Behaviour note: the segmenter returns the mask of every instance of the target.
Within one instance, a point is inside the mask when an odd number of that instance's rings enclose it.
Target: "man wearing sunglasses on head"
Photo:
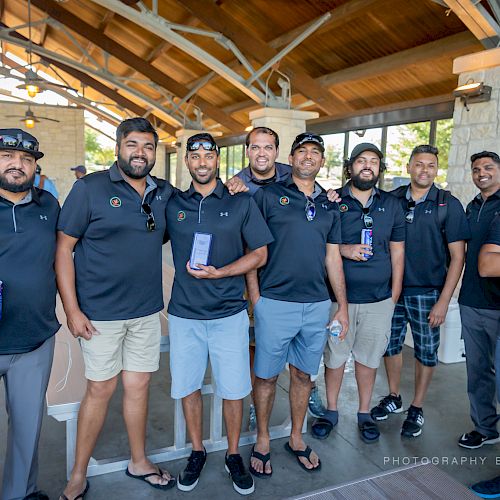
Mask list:
[[[403,403],[399,391],[403,359],[402,350],[408,323],[410,323],[414,344],[415,366],[415,389],[414,396],[400,433],[406,437],[416,437],[421,434],[424,421],[422,406],[437,362],[437,354],[440,338],[440,325],[444,322],[450,301],[463,269],[465,253],[465,240],[469,239],[470,233],[464,210],[459,200],[446,191],[436,188],[434,181],[438,173],[438,148],[428,145],[419,145],[412,150],[407,168],[410,178],[410,183],[391,192],[399,199],[405,213],[406,227],[406,244],[403,290],[392,317],[391,338],[384,359],[390,392],[370,411],[374,420],[386,420],[389,414],[403,412]]]
[[[359,395],[358,424],[361,439],[368,443],[376,442],[380,436],[377,426],[370,416],[370,403],[377,369],[389,341],[392,315],[402,289],[404,258],[405,223],[403,210],[395,197],[375,187],[381,173],[385,168],[382,152],[374,144],[362,143],[353,148],[350,158],[344,162],[344,173],[349,182],[343,187],[337,190],[342,200],[339,206],[342,225],[342,242],[341,246],[349,306],[349,330],[344,341],[336,344],[330,338],[325,352],[325,377],[328,406],[328,412],[312,426],[312,434],[319,439],[327,437],[338,420],[337,404],[346,362],[351,352],[355,361],[355,372]],[[337,308],[334,296],[333,312]]]
[[[3,481],[0,496],[4,500],[38,499],[48,500],[48,496],[37,489],[38,463],[38,444],[44,409],[44,401],[52,364],[56,332],[60,326],[55,315],[56,285],[54,270],[54,261],[56,245],[56,227],[59,210],[58,202],[50,193],[34,187],[36,161],[43,157],[36,138],[21,129],[0,129],[0,376],[5,386],[5,401],[8,412],[8,429],[0,451],[4,457]]]
[[[116,161],[109,170],[90,174],[76,181],[64,204],[60,217],[56,261],[57,280],[70,331],[81,342],[88,388],[80,406],[75,464],[62,498],[72,499],[87,492],[88,486],[86,479],[87,466],[106,416],[108,404],[121,374],[124,389],[123,412],[131,450],[131,458],[126,471],[127,476],[144,481],[155,488],[164,490],[174,486],[175,481],[169,474],[150,462],[145,453],[145,440],[149,383],[152,373],[159,368],[161,330],[159,312],[163,307],[162,284],[162,245],[166,227],[165,208],[173,190],[170,183],[148,175],[155,163],[158,134],[145,118],[132,118],[122,122],[116,130]]]
[[[243,496],[254,492],[253,479],[244,466],[238,448],[242,421],[243,399],[251,392],[248,340],[249,322],[244,298],[245,274],[265,264],[267,257],[267,246],[273,239],[253,199],[247,194],[232,195],[217,177],[219,162],[219,149],[210,133],[201,133],[188,138],[185,162],[192,179],[191,187],[185,192],[176,192],[167,205],[167,231],[172,243],[175,276],[169,308],[170,367],[172,379],[171,394],[174,399],[181,399],[187,426],[193,449],[185,469],[179,474],[178,488],[183,491],[191,491],[196,487],[206,460],[206,453],[202,440],[202,402],[201,389],[209,357],[217,395],[224,400],[223,407],[228,443],[225,466],[232,479],[234,489]]]
[[[274,400],[278,376],[288,361],[290,370],[290,399],[292,426],[291,435],[285,447],[303,469],[309,472],[318,471],[321,467],[320,458],[303,442],[302,429],[311,389],[311,375],[317,374],[326,341],[331,303],[326,283],[327,277],[339,299],[339,309],[333,317],[341,323],[343,337],[348,328],[347,305],[339,245],[341,241],[338,205],[328,201],[326,193],[314,180],[325,161],[323,139],[316,134],[304,133],[298,135],[293,142],[289,159],[292,166],[292,175],[285,181],[272,184],[259,190],[254,197],[275,239],[269,246],[269,257],[266,266],[258,273],[247,275],[248,292],[254,308],[256,345],[254,398],[257,416],[257,441],[251,453],[250,472],[259,477],[271,476],[269,422]]]

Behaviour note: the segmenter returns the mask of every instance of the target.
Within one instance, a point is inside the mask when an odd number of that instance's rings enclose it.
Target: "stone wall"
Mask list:
[[[493,88],[490,102],[470,104],[468,112],[461,99],[456,99],[453,119],[454,123],[451,141],[447,179],[449,188],[465,205],[477,194],[478,190],[471,181],[470,158],[472,154],[486,150],[500,153],[500,66],[490,68],[460,73],[458,85],[462,85],[472,79],[476,82],[483,82]]]

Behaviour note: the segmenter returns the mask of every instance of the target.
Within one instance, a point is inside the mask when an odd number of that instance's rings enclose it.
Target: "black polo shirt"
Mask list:
[[[330,299],[326,283],[326,272],[325,263],[327,243],[336,244],[341,243],[340,220],[337,204],[329,202],[323,189],[317,184],[314,199],[316,214],[313,220],[308,221],[305,214],[306,196],[298,189],[291,176],[285,181],[269,185],[258,190],[254,197],[274,237],[274,242],[268,246],[269,253],[267,264],[259,271],[260,294],[267,298],[285,301],[305,303],[318,302]]]
[[[191,186],[187,191],[175,193],[166,207],[167,231],[171,240],[175,271],[175,275],[168,312],[175,316],[189,319],[204,320],[223,318],[239,313],[247,307],[247,302],[243,297],[245,286],[245,279],[243,275],[217,279],[198,279],[187,273],[186,264],[190,258],[194,233],[199,232],[212,234],[212,240],[209,261],[209,265],[220,268],[237,260],[244,255],[247,246],[251,251],[269,244],[273,238],[252,198],[246,193],[231,195],[221,181],[217,179],[217,184],[213,192],[204,198]]]
[[[3,296],[2,313],[0,321],[0,354],[15,354],[29,352],[37,348],[46,340],[57,332],[60,326],[55,315],[56,287],[54,264],[56,241],[56,228],[59,211],[59,203],[51,194],[33,187],[26,197],[15,205],[0,196],[0,279],[3,283]]]
[[[90,174],[76,181],[63,206],[59,220],[58,229],[79,240],[76,245],[74,259],[75,264],[77,297],[81,310],[92,320],[122,320],[141,317],[160,311],[163,307],[162,286],[162,243],[166,226],[165,217],[165,208],[173,190],[168,182],[148,176],[146,192],[143,199],[123,178],[115,163],[109,170]],[[148,232],[146,225],[147,217],[142,210],[143,201],[149,203],[155,219],[156,229]]]
[[[405,253],[405,265],[403,287],[403,295],[407,296],[424,294],[434,290],[442,290],[446,279],[447,271],[447,243],[470,239],[470,232],[464,210],[459,200],[450,194],[447,200],[447,207],[446,218],[444,222],[444,240],[438,217],[438,197],[439,189],[433,184],[422,201],[416,200],[413,222],[405,224],[406,228]],[[400,199],[402,207],[405,212],[410,198],[409,185],[407,189],[399,188],[391,193]]]
[[[500,213],[500,190],[490,196],[484,201],[479,193],[468,205],[466,209],[466,213],[470,228],[471,236],[467,246],[466,263],[458,303],[467,306],[482,309],[500,309],[500,304],[496,303],[485,296],[478,270],[478,257],[480,249],[485,240],[491,224],[494,217]]]
[[[489,301],[500,305],[500,277],[489,277],[487,278],[482,278],[482,284],[485,295]],[[492,244],[500,247],[500,214],[495,216],[493,220],[486,238],[484,244]]]
[[[391,285],[392,271],[390,249],[390,242],[400,242],[405,240],[405,225],[404,212],[398,199],[387,192],[374,188],[369,209],[369,214],[373,220],[373,255],[368,261],[359,261],[343,258],[344,269],[347,291],[348,303],[370,303],[382,301],[392,296]],[[361,232],[365,227],[363,220],[363,205],[350,194],[350,182],[337,190],[341,198],[339,206],[341,215],[342,239],[342,244],[361,244]]]
[[[249,189],[249,193],[252,197],[261,187],[268,184],[259,183],[253,175],[249,165],[236,174],[236,177],[239,177]],[[269,184],[273,182],[281,182],[287,180],[291,175],[292,169],[290,165],[281,163],[279,162],[275,162],[275,175],[273,180]]]

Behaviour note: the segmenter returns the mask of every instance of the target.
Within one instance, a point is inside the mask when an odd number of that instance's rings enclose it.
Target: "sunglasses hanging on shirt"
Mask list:
[[[414,218],[414,214],[416,203],[414,200],[409,200],[407,204],[407,211],[405,217],[406,222],[411,224],[412,223],[413,223]]]
[[[306,198],[305,212],[307,220],[310,221],[314,220],[316,213],[316,208],[313,199],[308,196]]]
[[[370,217],[370,209],[367,207],[363,207],[362,210],[363,214],[362,217],[364,225],[366,229],[372,229],[373,227],[373,219],[371,215]]]
[[[156,229],[156,226],[153,212],[150,205],[147,203],[143,203],[142,205],[142,209],[144,213],[145,213],[147,217],[146,224],[147,229],[150,233]]]

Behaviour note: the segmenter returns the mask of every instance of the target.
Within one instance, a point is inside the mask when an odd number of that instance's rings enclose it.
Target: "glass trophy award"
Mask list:
[[[208,265],[209,261],[210,252],[212,239],[212,234],[206,233],[195,232],[193,238],[190,260],[190,265],[191,269],[196,270],[201,270],[196,264]]]

